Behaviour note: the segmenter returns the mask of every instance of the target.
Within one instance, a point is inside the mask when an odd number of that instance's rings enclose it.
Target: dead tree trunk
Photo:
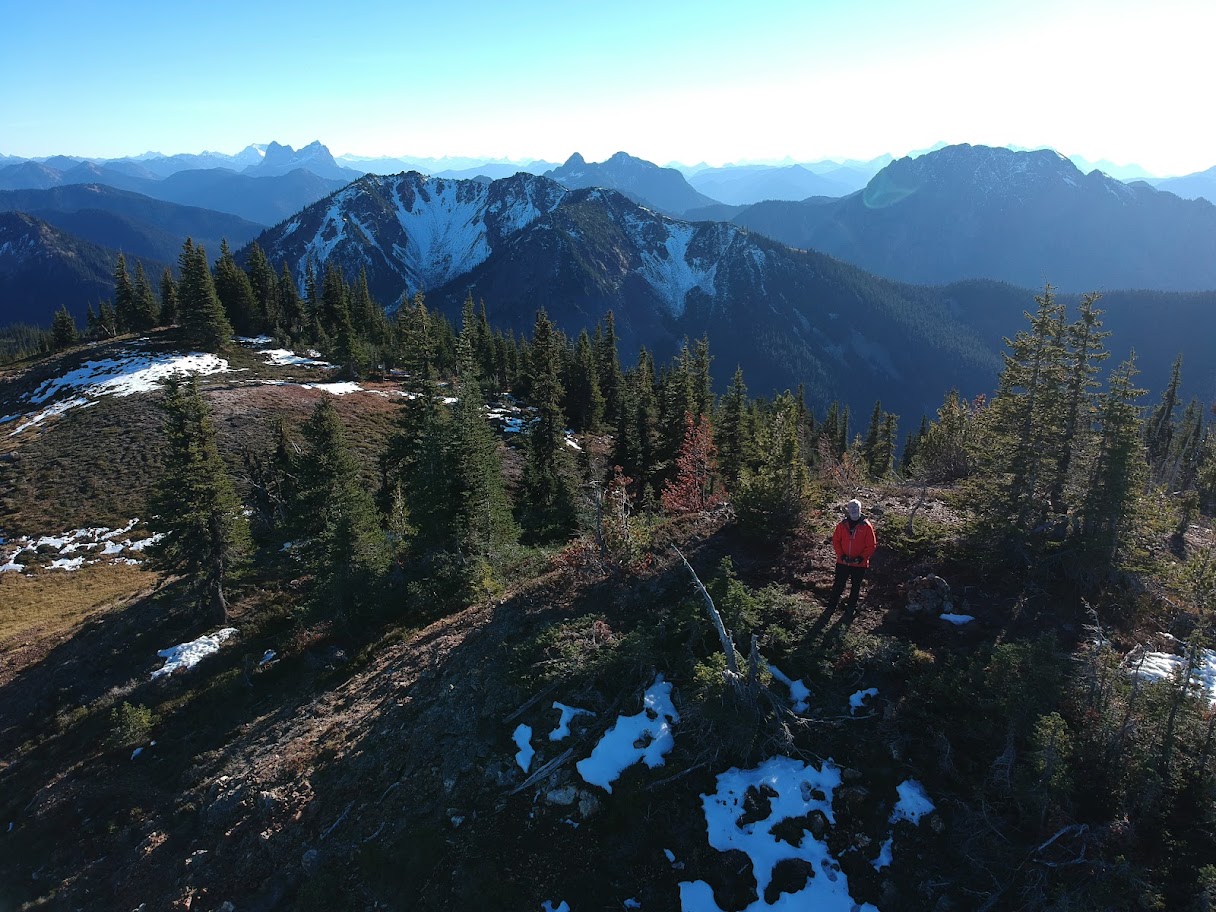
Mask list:
[[[719,637],[722,648],[726,658],[728,679],[737,680],[739,676],[738,665],[735,648],[729,634],[726,630],[721,617],[705,587],[687,560],[673,543],[672,550],[680,559],[689,573],[702,598]]]

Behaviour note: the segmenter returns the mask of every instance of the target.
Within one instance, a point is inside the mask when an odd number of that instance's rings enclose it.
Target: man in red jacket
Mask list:
[[[861,517],[861,503],[854,498],[846,504],[846,516],[835,527],[832,542],[836,557],[835,576],[832,591],[827,604],[827,614],[833,613],[838,604],[846,583],[851,583],[850,594],[846,606],[846,614],[852,615],[858,600],[860,585],[877,544],[875,530],[869,521]]]

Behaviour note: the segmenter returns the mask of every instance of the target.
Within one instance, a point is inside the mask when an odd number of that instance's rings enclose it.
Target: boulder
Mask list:
[[[939,576],[931,574],[911,579],[905,586],[906,601],[905,610],[911,617],[924,618],[935,618],[944,613],[953,613],[953,604],[949,584]]]

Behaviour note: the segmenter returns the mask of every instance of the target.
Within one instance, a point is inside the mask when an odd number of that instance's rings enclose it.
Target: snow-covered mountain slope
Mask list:
[[[319,267],[334,262],[351,278],[365,268],[373,294],[385,305],[395,305],[403,295],[444,285],[483,262],[498,244],[558,205],[568,192],[557,183],[524,173],[488,184],[479,181],[430,178],[412,172],[393,176],[368,175],[263,235],[258,241],[272,262],[286,261],[302,285],[310,259]]]

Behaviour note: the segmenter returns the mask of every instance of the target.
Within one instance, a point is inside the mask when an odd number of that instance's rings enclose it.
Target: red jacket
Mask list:
[[[868,568],[870,559],[876,549],[876,536],[874,528],[869,521],[863,518],[851,530],[848,519],[840,521],[835,528],[832,541],[838,564],[855,567]],[[847,558],[860,558],[860,562],[851,562],[843,559]]]

